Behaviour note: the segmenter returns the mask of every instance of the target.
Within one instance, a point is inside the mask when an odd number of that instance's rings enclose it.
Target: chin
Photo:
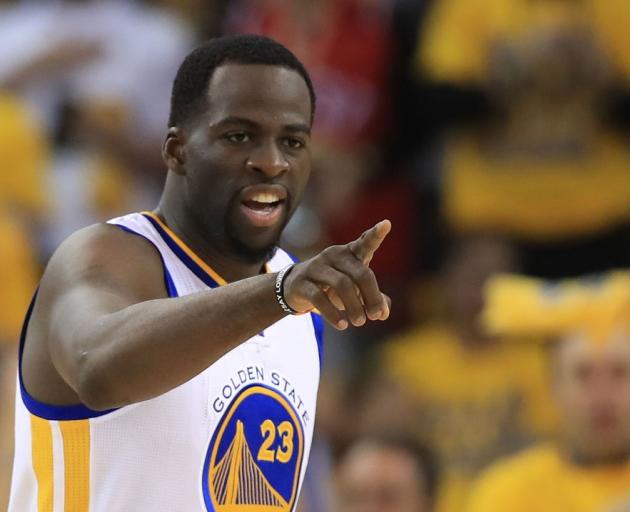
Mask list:
[[[268,261],[274,255],[286,222],[280,226],[266,232],[252,233],[243,233],[242,230],[232,226],[227,229],[227,235],[232,252],[235,258],[244,263],[253,264]]]
[[[240,261],[244,263],[252,264],[265,262],[271,259],[275,253],[279,239],[275,239],[273,243],[269,243],[259,247],[255,247],[241,240],[237,237],[231,237],[231,241],[232,251],[235,257]]]
[[[630,446],[623,442],[610,440],[605,443],[598,439],[594,439],[591,444],[591,449],[587,450],[587,452],[582,454],[585,463],[604,465],[624,463],[630,458]]]

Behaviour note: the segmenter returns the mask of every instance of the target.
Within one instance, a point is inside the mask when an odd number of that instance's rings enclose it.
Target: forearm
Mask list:
[[[159,299],[138,303],[102,317],[96,324],[90,323],[76,330],[71,345],[76,347],[76,361],[72,368],[71,385],[86,405],[99,409],[123,406],[160,395],[193,378],[229,351],[282,318],[285,314],[276,302],[273,291],[275,274],[254,277],[222,287],[175,299]]]

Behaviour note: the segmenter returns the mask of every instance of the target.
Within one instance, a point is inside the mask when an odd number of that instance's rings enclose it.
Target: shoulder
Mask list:
[[[42,291],[53,292],[58,291],[75,283],[100,281],[104,284],[117,282],[138,290],[146,289],[148,296],[152,295],[149,284],[156,281],[154,277],[161,276],[163,272],[161,259],[155,246],[145,238],[131,233],[111,224],[99,223],[82,229],[69,236],[53,254],[45,270],[41,285]]]
[[[525,450],[514,456],[498,461],[483,472],[473,487],[471,494],[469,512],[490,512],[502,510],[526,510],[530,499],[544,486],[546,482],[553,481],[559,462],[559,458],[556,448],[550,444],[541,444]]]

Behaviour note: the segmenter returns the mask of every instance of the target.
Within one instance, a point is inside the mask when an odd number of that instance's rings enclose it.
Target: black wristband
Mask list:
[[[284,282],[286,278],[290,272],[293,268],[295,264],[290,264],[279,271],[276,277],[275,284],[275,293],[276,299],[283,310],[284,311],[289,314],[294,315],[298,314],[298,312],[289,306],[286,301],[284,295]]]

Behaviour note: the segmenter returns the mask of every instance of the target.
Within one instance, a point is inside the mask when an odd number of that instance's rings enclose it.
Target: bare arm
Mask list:
[[[146,241],[112,227],[103,225],[90,228],[75,235],[60,248],[51,261],[44,277],[28,337],[44,339],[56,371],[82,402],[94,409],[117,407],[152,398],[173,389],[201,372],[227,352],[285,316],[274,296],[275,274],[260,275],[221,287],[174,299],[166,298],[161,263],[156,251]],[[385,319],[388,313],[388,307],[371,272],[360,258],[346,259],[351,252],[331,248],[320,255],[296,266],[286,282],[286,298],[300,312],[318,308],[327,320],[341,328],[340,322],[362,325],[367,319]],[[313,275],[321,289],[336,291],[339,310],[326,293],[317,293],[313,288]],[[345,277],[338,280],[335,265],[346,269]]]

